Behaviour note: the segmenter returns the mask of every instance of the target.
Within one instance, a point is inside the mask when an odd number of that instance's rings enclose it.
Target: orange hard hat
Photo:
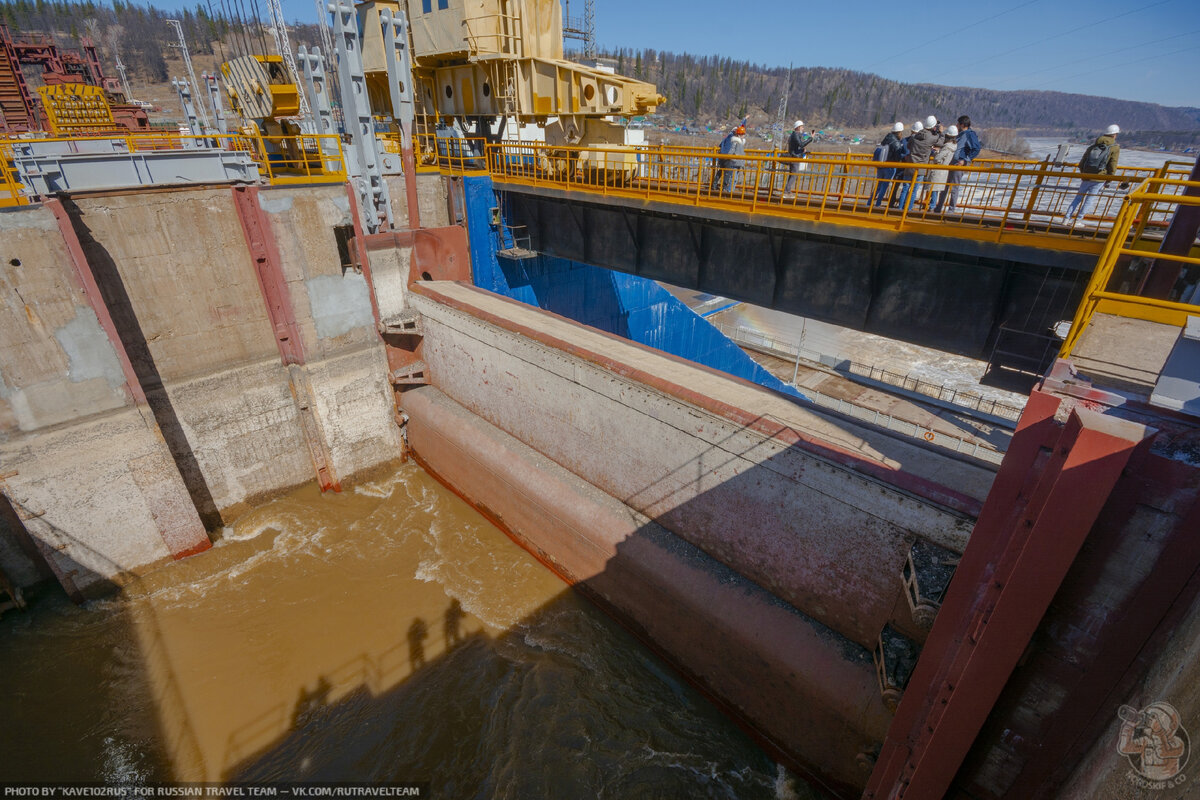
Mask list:
[[[739,135],[742,135],[746,133],[746,128],[743,126],[739,126],[735,129],[735,133]]]

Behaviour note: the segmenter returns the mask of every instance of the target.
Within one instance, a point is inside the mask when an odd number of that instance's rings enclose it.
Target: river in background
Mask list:
[[[56,591],[43,590],[31,612],[0,618],[0,671],[7,683],[0,705],[0,781],[328,780],[431,781],[437,798],[763,798],[816,796],[784,775],[758,747],[644,647],[418,467],[411,465],[335,496],[306,487],[242,516],[211,551],[152,572],[117,597],[74,607]]]

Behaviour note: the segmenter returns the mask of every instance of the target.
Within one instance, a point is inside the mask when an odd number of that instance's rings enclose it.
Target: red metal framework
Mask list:
[[[41,129],[39,109],[24,79],[16,49],[7,25],[0,21],[0,130],[7,132],[23,132]]]
[[[267,310],[268,318],[274,331],[284,365],[305,364],[304,351],[289,292],[283,272],[280,253],[268,220],[259,203],[259,191],[257,187],[239,186],[232,190],[234,206],[241,224]]]
[[[980,520],[896,715],[863,798],[893,800],[943,797],[1077,555],[1128,462],[1152,429],[1076,408],[1061,428],[1053,419],[1060,399],[1034,392]]]
[[[308,452],[322,491],[341,491],[340,483],[333,465],[332,457],[322,431],[320,421],[314,412],[315,396],[309,375],[304,368],[305,354],[294,308],[283,270],[281,255],[268,217],[259,203],[259,187],[239,186],[232,190],[234,204],[252,260],[270,323],[274,331],[283,364],[288,368],[289,384]]]

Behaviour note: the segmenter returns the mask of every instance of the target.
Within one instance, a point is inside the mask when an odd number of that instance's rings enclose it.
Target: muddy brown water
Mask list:
[[[310,780],[429,781],[438,798],[759,798],[809,796],[739,730],[631,636],[415,465],[402,465],[394,473],[334,496],[307,487],[247,513],[210,552],[154,571],[114,598],[75,607],[54,591],[43,591],[30,612],[0,618],[0,719],[0,781],[71,780],[140,781]]]

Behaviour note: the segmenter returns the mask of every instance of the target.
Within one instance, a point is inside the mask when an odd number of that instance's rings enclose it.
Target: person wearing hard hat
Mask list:
[[[930,187],[929,208],[936,213],[942,213],[949,176],[949,170],[943,168],[931,171],[930,176]],[[954,159],[957,148],[958,128],[954,125],[950,125],[945,131],[942,145],[935,155],[932,163],[944,166],[949,165]]]
[[[792,132],[789,136],[787,154],[789,159],[797,159],[788,162],[787,167],[789,173],[784,190],[784,200],[794,197],[794,190],[798,173],[803,172],[806,166],[801,159],[807,158],[806,148],[813,141],[813,137],[805,131],[805,123],[801,120],[796,120]]]
[[[905,141],[908,148],[907,162],[915,164],[925,164],[929,162],[933,148],[938,140],[938,135],[932,131],[926,129],[923,122],[918,119],[911,127],[911,134]],[[896,177],[899,187],[899,206],[902,210],[906,208],[906,199],[908,209],[914,204],[920,191],[919,185],[910,187],[909,183],[915,172],[918,181],[926,177],[925,173],[917,170],[900,170]],[[908,195],[911,187],[911,197]]]
[[[944,137],[943,129],[939,120],[933,115],[929,115],[924,121],[924,128],[936,135],[937,139],[935,147],[940,147]]]
[[[1091,211],[1096,202],[1099,191],[1104,185],[1105,181],[1088,176],[1115,175],[1119,157],[1119,146],[1115,140],[1120,131],[1119,126],[1112,123],[1085,151],[1080,160],[1078,167],[1082,175],[1080,185],[1066,212],[1065,221],[1073,226],[1084,220]],[[1122,184],[1123,189],[1128,184]]]
[[[904,124],[900,122],[895,122],[890,131],[883,139],[874,154],[874,160],[878,162],[898,163],[903,161],[907,154],[907,149],[900,135],[904,130]],[[897,170],[895,167],[878,167],[877,172],[877,186],[874,197],[873,206],[880,206],[886,198],[890,200],[891,191],[894,186],[893,179]]]
[[[724,158],[719,159],[719,170],[721,191],[726,194],[733,194],[738,173],[744,168],[746,126],[744,121],[722,140],[720,147],[720,153]]]

